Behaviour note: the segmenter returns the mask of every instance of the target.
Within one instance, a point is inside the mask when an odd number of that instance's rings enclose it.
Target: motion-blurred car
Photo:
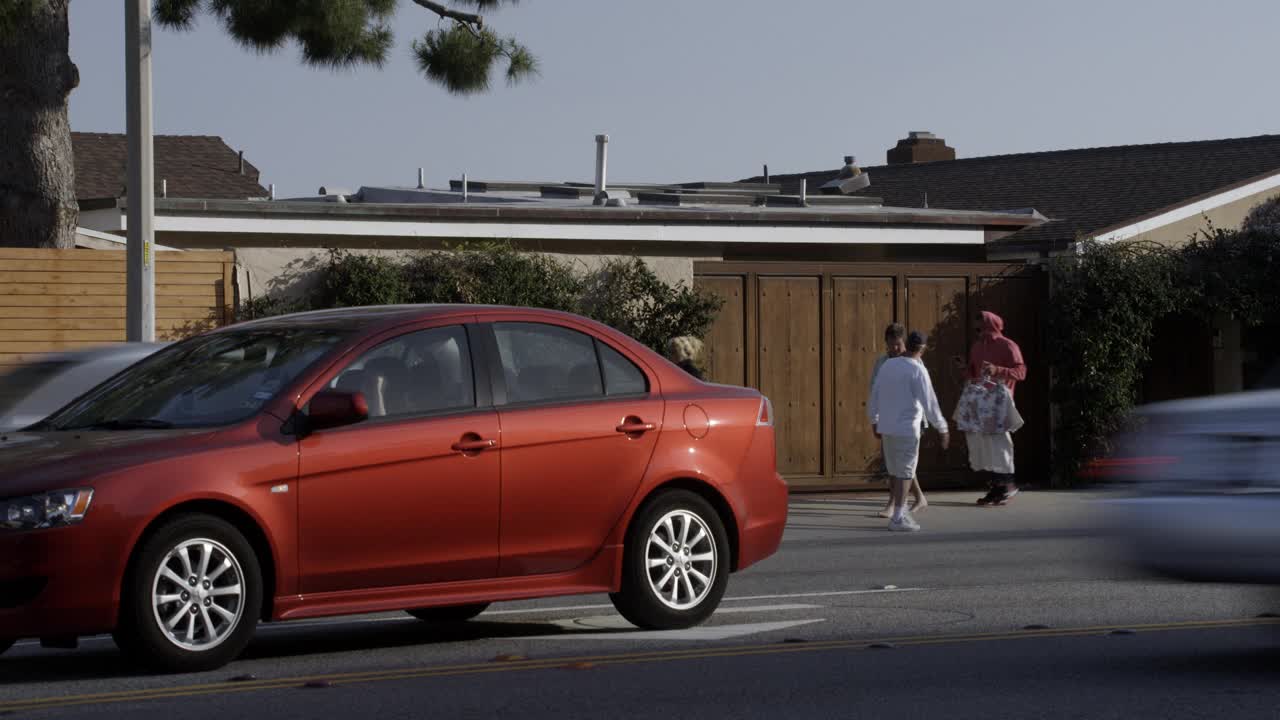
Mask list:
[[[1136,412],[1137,429],[1119,441],[1116,456],[1096,466],[1103,476],[1129,485],[1125,497],[1109,502],[1108,523],[1121,542],[1130,561],[1156,573],[1182,579],[1229,582],[1280,583],[1280,444],[1280,391],[1269,390],[1170,402],[1145,407]]]
[[[428,621],[469,620],[495,601],[607,591],[621,614],[640,628],[667,629],[692,626],[710,617],[724,594],[729,575],[776,552],[787,518],[787,488],[776,471],[772,406],[754,389],[703,384],[631,338],[588,319],[553,311],[473,306],[403,306],[319,311],[234,325],[177,343],[142,361],[25,432],[0,436],[0,650],[27,636],[65,647],[84,635],[113,631],[120,648],[162,670],[187,671],[219,667],[244,650],[258,622],[398,610]]]
[[[10,431],[28,426],[41,420],[115,374],[164,347],[164,343],[127,343],[81,350],[49,354],[0,374],[0,432]]]

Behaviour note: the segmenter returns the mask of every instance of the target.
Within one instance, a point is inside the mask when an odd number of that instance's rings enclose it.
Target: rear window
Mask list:
[[[610,396],[643,394],[648,391],[647,379],[643,372],[629,360],[607,345],[598,342],[597,345],[604,372],[606,394]]]
[[[604,395],[603,381],[593,339],[582,333],[553,325],[530,323],[496,323],[493,327],[506,379],[508,403],[524,403],[596,398]]]
[[[71,364],[70,360],[44,360],[22,365],[0,376],[0,415],[7,413],[36,391],[58,373]]]

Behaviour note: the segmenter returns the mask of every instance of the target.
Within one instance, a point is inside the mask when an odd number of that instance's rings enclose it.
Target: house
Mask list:
[[[887,165],[862,168],[872,183],[858,194],[873,194],[892,206],[998,212],[1018,208],[1034,208],[1049,221],[1002,238],[992,250],[992,256],[1046,256],[1067,250],[1077,240],[1093,238],[1101,241],[1148,240],[1167,245],[1181,244],[1208,226],[1237,227],[1251,207],[1280,194],[1280,135],[1201,141],[1117,146],[963,158],[941,138],[927,132],[913,132],[887,152]],[[773,176],[771,180],[791,192],[805,179],[811,188],[827,183],[841,172],[837,169]]]
[[[944,207],[972,211],[1007,211],[1013,208],[1034,208],[1048,220],[1000,238],[989,246],[990,259],[1036,261],[1069,251],[1082,238],[1103,242],[1146,241],[1177,247],[1210,227],[1237,228],[1251,208],[1280,194],[1280,135],[1187,142],[1129,145],[963,158],[941,138],[927,132],[913,132],[886,152],[886,165],[863,168],[871,184],[856,194],[871,193],[898,207]],[[1143,400],[1151,401],[1240,390],[1248,386],[1246,380],[1265,371],[1266,359],[1254,357],[1247,331],[1231,318],[1222,315],[1209,324],[1172,317],[1158,329],[1152,355],[1161,360],[1148,368]],[[803,182],[817,188],[841,174],[835,169],[775,176],[771,180],[792,191]]]
[[[268,197],[270,192],[259,183],[260,171],[218,136],[157,135],[153,139],[156,198],[246,199]],[[117,200],[127,194],[127,135],[118,133],[72,132],[72,144],[75,163],[76,197],[82,211],[114,206]],[[123,249],[123,238],[80,227],[77,233],[76,247],[91,249]]]
[[[156,198],[246,199],[268,197],[269,191],[259,183],[260,171],[243,157],[243,152],[234,151],[221,137],[190,135],[155,135],[153,139],[155,190]],[[76,172],[76,195],[82,206],[111,202],[126,195],[127,179],[127,136],[117,133],[71,132]]]
[[[693,283],[725,299],[725,307],[708,343],[711,375],[717,381],[758,386],[776,402],[779,468],[796,487],[823,489],[861,485],[878,470],[878,446],[865,415],[865,395],[885,324],[896,318],[935,329],[934,374],[943,377],[951,355],[964,353],[972,330],[973,307],[989,305],[1031,324],[1042,308],[1044,274],[1023,260],[989,263],[988,250],[994,242],[1045,221],[1032,210],[997,212],[894,206],[870,194],[790,193],[776,183],[595,184],[572,182],[468,181],[453,180],[448,188],[366,186],[353,190],[324,186],[312,197],[281,199],[157,197],[154,223],[156,242],[182,249],[234,249],[236,261],[235,286],[240,299],[305,292],[327,247],[399,255],[481,240],[505,240],[522,249],[559,256],[589,268],[615,256],[640,256],[666,281]],[[1023,410],[1040,442],[1023,443],[1028,467],[1047,460],[1047,371],[1040,371],[1041,355],[1031,352],[1038,373],[1026,392],[1043,399]],[[80,221],[98,233],[123,234],[127,223],[127,198],[86,207]],[[963,448],[927,447],[935,483],[962,480],[965,464]],[[944,403],[958,399],[960,380],[951,378],[939,383]]]

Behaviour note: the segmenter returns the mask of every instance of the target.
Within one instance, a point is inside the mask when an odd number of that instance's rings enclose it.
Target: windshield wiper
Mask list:
[[[174,427],[173,423],[161,420],[145,418],[126,418],[109,420],[76,426],[64,427],[63,430],[87,430],[91,429],[110,430],[156,429],[168,429]]]

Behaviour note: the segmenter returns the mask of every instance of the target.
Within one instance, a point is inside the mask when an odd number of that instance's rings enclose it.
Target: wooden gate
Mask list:
[[[773,262],[698,262],[695,283],[726,302],[707,339],[707,370],[714,381],[756,387],[771,398],[775,406],[779,468],[794,488],[823,490],[861,486],[878,478],[882,458],[865,411],[873,366],[883,349],[883,330],[893,320],[930,334],[930,348],[924,358],[945,413],[951,415],[964,382],[953,368],[951,357],[965,357],[976,334],[976,312],[989,309],[1005,318],[1008,335],[1021,345],[1028,365],[1029,379],[1017,387],[1016,401],[1028,424],[1015,437],[1019,475],[1028,481],[1041,479],[1049,464],[1048,369],[1042,354],[1043,310],[1047,287],[1042,271],[1032,266],[993,264],[812,264]],[[934,487],[968,482],[967,453],[959,435],[948,452],[941,449],[934,432],[924,438],[920,467],[922,481]]]
[[[95,250],[0,249],[0,369],[45,353],[125,340],[126,274],[125,251]],[[174,340],[231,322],[234,257],[230,252],[211,251],[157,252],[155,299],[157,340]]]

